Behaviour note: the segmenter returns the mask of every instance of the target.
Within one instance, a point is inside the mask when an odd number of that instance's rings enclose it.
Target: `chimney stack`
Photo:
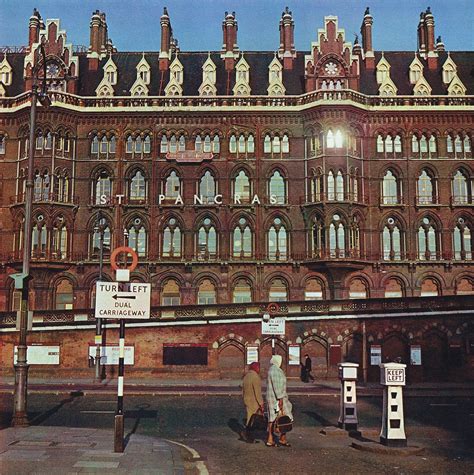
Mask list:
[[[420,14],[420,18],[418,26],[418,52],[422,55],[424,55],[426,51],[426,40],[425,19],[425,14],[426,13],[422,12]]]
[[[167,9],[168,8],[164,7],[163,13],[160,19],[161,31],[161,43],[159,57],[159,67],[160,71],[165,71],[168,69],[170,62],[171,42],[172,38],[172,31],[171,24]]]
[[[438,36],[437,40],[436,41],[436,50],[438,53],[441,52],[445,52],[445,46],[442,40],[441,36]]]
[[[373,48],[372,37],[372,31],[373,19],[368,6],[365,11],[363,21],[361,27],[362,42],[362,46],[365,56],[366,69],[375,69],[375,60]]]
[[[225,11],[225,19],[222,24],[223,32],[223,44],[222,49],[221,56],[225,61],[225,69],[228,71],[232,71],[234,68],[235,59],[237,58],[239,53],[239,49],[237,45],[237,31],[238,29],[237,22],[235,19],[235,12],[229,13]]]
[[[296,51],[294,45],[294,21],[292,17],[292,13],[287,6],[282,14],[282,17],[280,21],[280,47],[278,53],[278,57],[283,60],[283,66],[285,70],[289,70],[293,69],[293,61],[296,56]]]
[[[29,21],[29,49],[31,52],[32,45],[39,42],[39,34],[41,26],[42,21],[41,20],[41,15],[35,7]]]
[[[108,39],[108,31],[105,13],[96,10],[92,15],[90,23],[90,43],[88,55],[88,66],[90,70],[98,70],[99,60],[106,55],[108,50],[110,47]]]
[[[429,69],[434,71],[437,67],[437,63],[438,49],[435,43],[435,28],[434,17],[429,6],[426,11],[420,13],[420,20],[418,26],[418,52],[427,60]]]

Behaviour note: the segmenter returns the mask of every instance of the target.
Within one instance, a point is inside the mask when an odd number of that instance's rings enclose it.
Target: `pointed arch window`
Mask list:
[[[437,282],[433,279],[431,278],[426,278],[428,279],[424,279],[421,285],[420,294],[421,297],[429,297],[438,296],[439,294],[439,286]]]
[[[160,153],[167,153],[168,151],[168,140],[166,136],[167,135],[163,135],[161,139],[160,148]]]
[[[468,180],[464,173],[459,169],[453,177],[453,204],[465,204],[469,203],[469,191]]]
[[[134,151],[136,154],[141,154],[142,152],[143,147],[142,146],[143,142],[141,136],[137,136],[135,140],[135,144]]]
[[[50,150],[52,147],[52,136],[51,132],[48,131],[45,136],[44,145],[44,149],[46,150]]]
[[[382,203],[388,205],[399,204],[399,185],[398,180],[391,170],[387,170],[383,178],[382,189]]]
[[[336,177],[336,201],[344,201],[345,196],[344,195],[344,178],[341,170],[339,170]]]
[[[282,204],[286,203],[286,184],[284,179],[280,172],[277,169],[270,178],[269,182],[269,186],[270,202],[276,201],[276,204]]]
[[[327,181],[327,198],[330,202],[335,200],[335,183],[334,174],[332,170],[330,170],[328,174]]]
[[[129,191],[129,199],[132,201],[141,201],[146,200],[146,181],[144,176],[141,170],[137,170],[130,178]]]
[[[202,150],[202,140],[200,135],[197,135],[195,139],[195,151],[197,152],[201,152]]]
[[[31,256],[34,258],[40,258],[45,257],[46,253],[48,234],[47,229],[44,223],[44,219],[42,215],[38,215],[33,224],[32,233],[32,249]]]
[[[234,180],[234,202],[239,203],[239,202],[244,203],[248,203],[250,200],[251,187],[249,178],[245,171],[241,170],[237,175]]]
[[[446,141],[447,153],[454,153],[453,140],[451,135],[447,135]]]
[[[111,246],[111,233],[110,226],[106,218],[102,217],[98,221],[96,225],[94,226],[91,237],[91,257],[95,258],[99,258],[101,243],[102,238],[102,246],[103,252],[106,256],[110,252]]]
[[[314,202],[320,202],[323,198],[324,183],[323,176],[320,169],[318,169],[315,173],[312,180],[311,181],[311,195]]]
[[[391,135],[387,135],[386,139],[385,140],[385,151],[388,153],[393,153],[393,140]]]
[[[342,223],[339,215],[335,214],[332,218],[332,220],[329,226],[329,253],[331,258],[345,258],[345,228],[343,223]]]
[[[306,283],[304,294],[305,301],[319,300],[323,300],[324,296],[324,288],[321,282],[317,279],[311,277]]]
[[[212,152],[215,153],[220,153],[220,140],[218,135],[216,134],[212,142]]]
[[[215,285],[208,279],[204,279],[199,285],[198,292],[198,305],[207,305],[214,304],[217,302]]]
[[[68,231],[63,217],[61,216],[55,220],[52,231],[52,240],[51,244],[53,257],[60,259],[66,259],[67,255],[68,237]]]
[[[281,147],[282,151],[282,153],[289,153],[289,139],[287,134],[283,135]]]
[[[399,280],[394,278],[392,278],[387,280],[385,284],[384,298],[402,298],[404,295],[404,291],[403,286]]]
[[[244,154],[246,151],[246,142],[245,137],[242,133],[239,137],[238,142],[238,150],[239,154]]]
[[[401,153],[402,151],[402,144],[401,137],[398,135],[397,134],[394,140],[394,149],[395,153]]]
[[[389,217],[383,229],[382,236],[383,260],[402,260],[402,239],[401,228],[398,222],[393,218]]]
[[[272,142],[273,153],[280,153],[281,151],[281,146],[280,137],[277,135],[275,135]]]
[[[326,142],[327,148],[335,148],[335,141],[334,134],[332,130],[328,130],[327,134]]]
[[[412,146],[412,153],[419,153],[420,149],[419,147],[419,143],[418,139],[416,135],[413,135],[412,138],[412,142],[411,140]]]
[[[143,146],[143,151],[146,155],[147,154],[151,153],[151,139],[149,135],[147,135],[144,137]]]
[[[457,260],[472,260],[472,248],[473,244],[471,227],[465,222],[464,218],[459,218],[457,224],[454,229],[453,236],[454,258]]]
[[[182,235],[181,230],[177,221],[175,218],[170,218],[168,222],[163,231],[162,257],[181,257],[182,253],[181,251],[182,245]]]
[[[255,150],[254,138],[252,134],[251,133],[248,137],[247,142],[247,152],[253,154]]]
[[[99,174],[95,181],[95,191],[94,202],[96,205],[103,204],[103,202],[109,203],[111,199],[112,193],[112,185],[110,177],[107,172],[104,170],[99,173]]]
[[[376,146],[377,153],[383,153],[384,151],[384,141],[382,135],[379,134],[377,137]]]
[[[235,135],[231,135],[229,141],[229,152],[232,153],[237,153],[237,140]]]
[[[428,174],[426,170],[422,170],[417,183],[418,204],[423,205],[431,204],[435,203],[434,183],[434,179]]]
[[[108,142],[106,136],[103,136],[100,142],[100,153],[103,154],[107,154],[108,148]]]
[[[312,254],[314,258],[320,258],[324,255],[325,251],[325,245],[326,241],[325,236],[325,231],[323,221],[319,216],[314,219],[314,223],[312,227]]]
[[[286,284],[284,280],[279,278],[272,280],[269,291],[269,302],[283,302],[288,301],[288,289]]]
[[[199,195],[203,202],[208,204],[213,203],[216,195],[216,182],[214,176],[208,169],[201,178],[199,184]]]
[[[272,146],[271,139],[270,135],[266,135],[264,139],[264,153],[271,153],[272,149]]]
[[[186,149],[186,140],[184,135],[182,135],[179,137],[178,146],[178,151],[180,152],[184,152]]]
[[[74,299],[74,291],[72,283],[66,279],[62,279],[56,284],[55,293],[55,310],[68,310],[73,309]]]
[[[245,258],[252,257],[253,249],[253,237],[251,229],[246,219],[242,217],[239,221],[235,227],[233,232],[232,247],[232,254],[234,258]]]
[[[418,229],[418,256],[419,260],[436,260],[438,257],[438,239],[437,230],[435,224],[431,218],[427,217],[424,217],[421,222]]]
[[[205,153],[210,153],[211,151],[211,139],[209,135],[206,135],[204,139],[204,143],[203,150]]]
[[[133,151],[133,139],[131,135],[130,134],[127,138],[126,143],[126,153],[130,153],[130,155]]]
[[[132,248],[138,255],[140,257],[146,257],[147,249],[147,232],[142,222],[141,218],[137,217],[133,221],[127,230],[128,234],[128,246]]]
[[[233,293],[233,303],[250,303],[252,300],[252,288],[246,280],[242,279],[238,279],[234,284]]]
[[[288,252],[287,231],[280,218],[278,217],[274,219],[272,224],[268,232],[268,259],[274,261],[287,260],[288,256]]]
[[[165,283],[162,290],[161,301],[161,305],[166,306],[176,306],[180,305],[181,301],[180,296],[180,289],[179,285],[177,281],[173,279],[168,279]]]
[[[171,171],[166,179],[165,184],[165,197],[169,199],[174,199],[181,195],[181,182],[179,177],[175,171]]]
[[[210,218],[205,218],[201,226],[198,231],[197,254],[198,259],[201,260],[215,259],[217,256],[217,235],[215,227]]]
[[[169,145],[169,149],[170,153],[176,153],[177,149],[177,139],[175,135],[172,135],[170,139]]]

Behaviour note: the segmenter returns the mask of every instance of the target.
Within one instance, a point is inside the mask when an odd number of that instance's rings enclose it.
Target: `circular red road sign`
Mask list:
[[[280,308],[278,304],[276,303],[269,303],[267,307],[267,312],[271,314],[275,314],[279,312]]]
[[[116,261],[117,260],[117,256],[123,253],[130,254],[132,257],[132,263],[126,268],[130,271],[133,271],[136,267],[138,263],[138,256],[136,252],[131,248],[126,246],[122,246],[115,249],[112,253],[110,258],[112,269],[116,270],[120,269]]]

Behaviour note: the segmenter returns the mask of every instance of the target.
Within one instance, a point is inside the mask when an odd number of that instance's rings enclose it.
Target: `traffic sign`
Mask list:
[[[125,287],[128,287],[126,291],[122,290],[125,286],[118,282],[96,282],[96,297],[95,318],[118,319],[150,319],[150,313],[151,284],[147,283],[130,283]]]
[[[262,323],[262,335],[276,335],[285,336],[285,318],[274,318],[267,321],[263,320]]]
[[[119,270],[119,266],[116,260],[119,254],[123,254],[124,253],[132,255],[132,263],[126,268],[130,271],[133,271],[136,267],[138,263],[138,256],[136,252],[131,248],[126,246],[122,246],[115,249],[112,253],[110,259],[112,268],[115,270]]]

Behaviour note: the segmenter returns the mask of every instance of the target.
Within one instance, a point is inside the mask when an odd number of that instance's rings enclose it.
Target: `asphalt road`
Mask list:
[[[169,439],[182,443],[198,451],[211,474],[264,473],[446,473],[474,473],[474,401],[468,398],[405,398],[405,423],[409,446],[422,446],[426,450],[420,455],[403,456],[383,455],[358,451],[351,447],[352,438],[346,437],[320,435],[322,427],[336,425],[339,409],[339,398],[334,396],[296,396],[291,399],[294,405],[295,427],[288,437],[293,447],[268,448],[264,445],[263,434],[258,443],[250,445],[240,440],[238,434],[244,413],[241,399],[236,396],[169,396],[154,396],[147,395],[125,397],[126,423],[126,434],[131,432]],[[50,395],[36,394],[29,397],[30,417],[34,424],[76,427],[112,428],[116,402],[114,397],[107,395]],[[358,400],[359,424],[363,437],[378,442],[382,413],[380,397],[365,397]],[[8,426],[13,396],[4,393],[0,398],[0,427]]]

